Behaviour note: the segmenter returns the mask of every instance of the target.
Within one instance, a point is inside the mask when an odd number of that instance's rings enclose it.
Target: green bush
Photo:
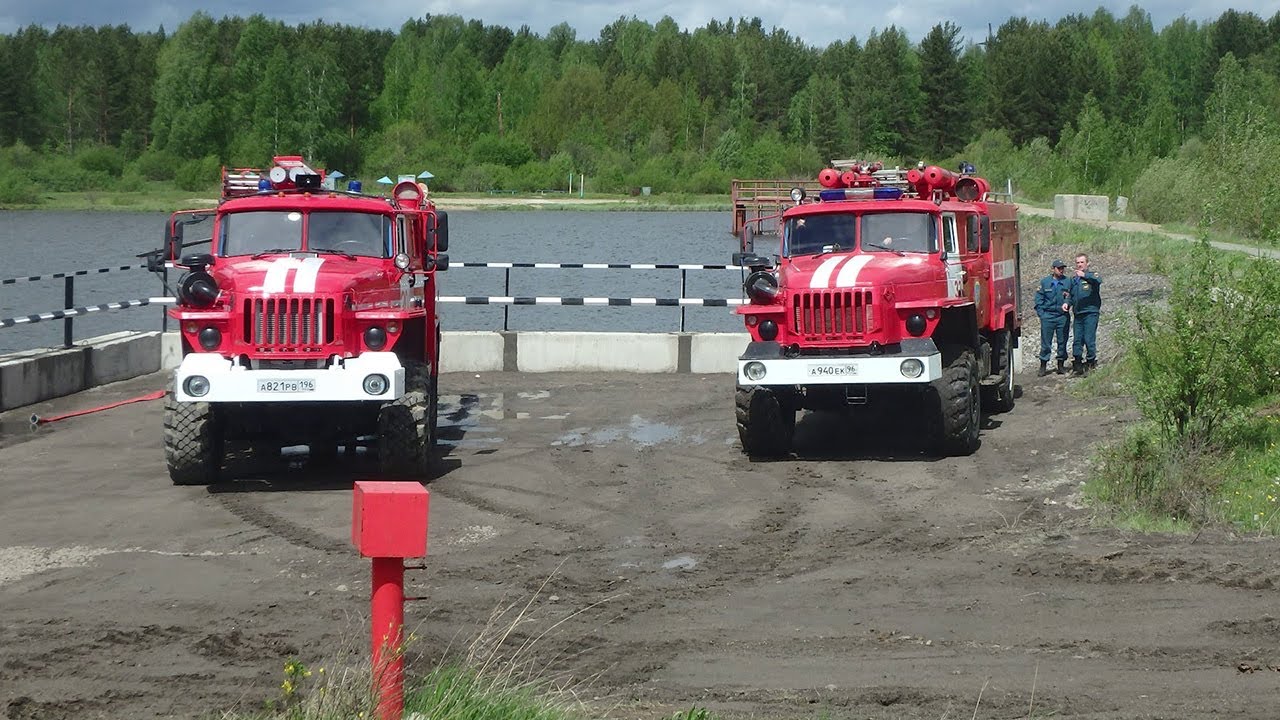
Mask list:
[[[457,190],[472,192],[486,192],[492,190],[502,190],[513,189],[514,184],[510,169],[502,165],[490,164],[475,164],[466,166],[460,173],[456,184]]]
[[[9,205],[34,205],[40,203],[40,197],[35,188],[27,178],[20,172],[8,171],[0,179],[0,204]]]
[[[211,155],[200,159],[187,161],[181,164],[178,168],[174,179],[176,184],[180,189],[190,192],[195,192],[217,187],[221,182],[221,163],[217,157]]]
[[[125,165],[125,159],[121,150],[111,146],[98,145],[89,147],[78,152],[75,157],[76,162],[84,169],[90,172],[116,177],[121,175]]]
[[[470,154],[472,161],[481,164],[492,164],[503,165],[510,168],[520,167],[534,159],[534,153],[528,144],[522,140],[510,136],[500,137],[490,134],[480,135],[472,145]]]
[[[74,192],[109,189],[112,184],[112,179],[104,173],[86,170],[71,157],[64,155],[49,155],[38,159],[27,172],[34,183],[43,190],[55,192]]]
[[[1131,201],[1131,208],[1147,221],[1155,223],[1186,222],[1197,224],[1204,209],[1203,177],[1196,168],[1181,160],[1167,158],[1154,160],[1138,177],[1133,186]]]
[[[150,150],[140,155],[132,164],[139,174],[148,180],[155,181],[173,181],[181,161],[175,155],[167,151],[159,150]]]

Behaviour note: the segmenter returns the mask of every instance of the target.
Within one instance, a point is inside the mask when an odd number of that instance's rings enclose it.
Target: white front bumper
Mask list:
[[[738,360],[738,383],[744,385],[825,385],[927,383],[942,377],[941,353],[919,355],[851,356],[809,356],[793,358],[746,360]],[[920,361],[924,371],[916,378],[906,377],[901,369],[904,362],[912,359]],[[764,376],[756,380],[749,379],[744,368],[750,363],[759,363],[767,370]]]
[[[345,401],[386,401],[401,397],[405,391],[405,371],[396,354],[387,352],[370,352],[354,358],[341,359],[324,369],[251,370],[215,353],[193,353],[186,355],[175,372],[175,394],[178,401],[195,402],[322,402]],[[381,374],[389,380],[388,390],[380,395],[371,395],[363,389],[364,378],[372,374]],[[209,382],[209,393],[198,397],[186,393],[186,379],[197,375],[205,377]],[[259,381],[267,381],[267,387],[286,388],[311,387],[309,391],[271,392],[260,389]]]

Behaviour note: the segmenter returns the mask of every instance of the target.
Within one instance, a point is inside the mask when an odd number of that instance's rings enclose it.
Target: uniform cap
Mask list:
[[[1067,266],[1065,262],[1060,259],[1055,259],[1052,263],[1051,267],[1056,268],[1060,267],[1064,268]]]

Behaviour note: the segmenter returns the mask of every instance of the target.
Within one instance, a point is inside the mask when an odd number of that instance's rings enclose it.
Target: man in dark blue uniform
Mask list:
[[[1087,255],[1081,254],[1075,258],[1075,274],[1070,283],[1070,303],[1073,314],[1073,374],[1084,375],[1086,367],[1090,369],[1096,368],[1097,358],[1096,334],[1101,304],[1100,288],[1101,278],[1091,270]]]
[[[1067,354],[1068,325],[1069,315],[1068,305],[1070,281],[1065,275],[1066,264],[1061,260],[1054,260],[1051,267],[1051,274],[1042,279],[1035,300],[1035,308],[1041,324],[1041,339],[1039,377],[1048,374],[1047,365],[1052,354],[1054,337],[1057,337],[1057,373],[1062,374]]]

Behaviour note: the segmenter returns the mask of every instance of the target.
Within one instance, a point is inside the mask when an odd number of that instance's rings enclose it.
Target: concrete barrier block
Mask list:
[[[7,410],[78,392],[86,388],[86,372],[88,349],[83,346],[67,349],[30,351],[6,356],[0,363],[0,410]]]
[[[160,331],[142,332],[130,332],[126,331],[89,339],[83,343],[89,350],[88,357],[87,382],[89,387],[115,382],[155,372],[160,369],[161,351]]]
[[[698,333],[693,335],[690,351],[689,370],[693,373],[736,373],[738,358],[750,342],[750,334],[745,333]]]
[[[676,334],[662,333],[525,332],[518,335],[517,356],[517,369],[522,372],[553,372],[557,371],[600,372],[632,372],[653,373],[676,372],[678,365],[678,338]]]
[[[440,361],[441,372],[498,372],[504,370],[504,347],[505,339],[501,333],[493,331],[454,331],[443,333]]]
[[[159,348],[161,369],[169,370],[177,368],[181,364],[182,356],[182,342],[180,333],[176,331],[170,331],[162,334]]]
[[[1107,222],[1109,213],[1109,200],[1108,196],[1088,195],[1059,194],[1054,197],[1054,219],[1081,220],[1100,222]]]

